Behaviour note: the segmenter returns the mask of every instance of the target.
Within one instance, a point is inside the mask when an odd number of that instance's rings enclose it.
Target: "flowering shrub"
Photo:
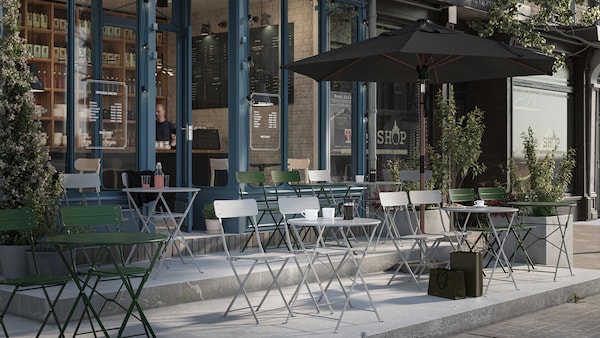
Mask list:
[[[19,36],[18,21],[19,0],[0,0],[0,5],[3,9],[2,27],[0,39],[0,208],[3,209],[27,206],[33,209],[36,217],[37,227],[34,235],[39,238],[55,232],[61,187],[56,170],[49,162],[50,157],[47,148],[41,145],[43,135],[40,122],[34,120],[35,106],[34,98],[30,90],[33,77],[26,62],[28,56],[24,40]],[[0,239],[3,244],[21,244],[26,242],[20,233],[12,233]]]

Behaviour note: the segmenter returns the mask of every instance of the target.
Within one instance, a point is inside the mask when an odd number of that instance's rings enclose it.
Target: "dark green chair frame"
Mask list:
[[[492,255],[495,255],[497,244],[495,239],[492,235],[492,229],[487,223],[487,219],[483,220],[479,217],[476,217],[476,226],[468,226],[467,230],[480,232],[479,236],[470,244],[468,240],[466,243],[470,251],[474,250],[478,243],[483,242],[488,243],[489,248],[493,251]],[[468,206],[472,206],[477,198],[474,188],[453,188],[448,190],[450,202],[468,205]],[[503,231],[503,227],[496,227],[496,231]],[[489,259],[488,264],[492,261]],[[488,253],[486,250],[486,256]]]
[[[118,205],[86,205],[82,206],[69,206],[61,208],[61,215],[62,223],[67,232],[86,231],[119,231],[123,221],[122,214],[122,208]],[[112,303],[128,313],[129,310],[122,301],[116,300],[125,285],[121,285],[112,298],[98,291],[97,288],[101,281],[122,280],[116,268],[90,266],[92,265],[87,265],[78,268],[88,270],[80,273],[88,278],[96,278],[94,282],[91,286],[91,291],[87,300],[91,302],[92,296],[97,295],[103,299],[103,304],[98,313],[99,316],[108,303]],[[122,264],[123,266],[122,271],[128,279],[137,278],[143,278],[146,272],[145,268],[126,265],[125,255],[121,251],[118,256],[123,259]],[[86,313],[82,313],[75,332],[77,333]],[[92,317],[88,312],[87,315],[88,319],[93,329]],[[132,313],[128,314],[141,321],[143,320],[137,315]],[[89,263],[95,261],[86,255],[86,261]],[[74,252],[72,259],[76,265],[76,258]],[[69,317],[71,317],[75,308],[73,308]],[[91,285],[86,281],[85,285]],[[80,294],[78,298],[82,298]]]
[[[254,185],[259,187],[262,191],[262,198],[255,198],[258,204],[261,205],[258,210],[259,214],[256,225],[251,224],[258,227],[265,215],[269,215],[273,221],[275,227],[268,239],[263,245],[262,249],[266,253],[266,249],[277,233],[283,238],[285,235],[281,228],[281,223],[283,218],[279,215],[279,211],[277,205],[277,195],[273,195],[269,196],[265,187],[266,178],[263,171],[238,171],[236,174],[236,179],[239,185],[239,195],[242,200],[246,196],[245,189],[244,191],[246,185]],[[241,252],[245,250],[255,234],[253,230],[241,250]],[[248,220],[252,223],[252,219]],[[256,242],[260,244],[260,240]]]
[[[534,264],[527,252],[524,243],[530,233],[535,227],[535,225],[517,224],[513,224],[511,228],[511,232],[516,241],[516,245],[509,259],[509,261],[513,262],[519,249],[523,252],[528,271],[534,269]],[[505,189],[501,187],[479,187],[478,192],[479,198],[486,201],[500,201],[501,205],[506,205],[506,201],[507,195]]]
[[[56,324],[60,331],[60,336],[63,335],[65,327],[61,327],[60,321],[54,309],[67,283],[72,280],[72,276],[67,276],[39,274],[35,250],[35,241],[32,230],[36,227],[35,216],[32,209],[24,207],[16,209],[6,209],[0,210],[0,232],[15,231],[19,231],[27,234],[28,241],[31,248],[36,274],[19,278],[0,280],[0,285],[12,287],[12,291],[1,311],[0,316],[0,322],[5,337],[9,337],[8,331],[4,321],[4,317],[17,293],[33,290],[41,289],[49,307],[36,336],[40,336],[50,316],[53,316]],[[58,286],[59,290],[53,300],[50,296],[47,288]]]

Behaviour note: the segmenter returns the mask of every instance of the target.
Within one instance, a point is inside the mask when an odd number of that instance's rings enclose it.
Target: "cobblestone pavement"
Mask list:
[[[600,337],[600,289],[598,294],[556,306],[523,316],[500,322],[456,335],[452,338],[497,337],[545,337]],[[595,221],[574,223],[574,266],[579,268],[600,270],[600,220]]]

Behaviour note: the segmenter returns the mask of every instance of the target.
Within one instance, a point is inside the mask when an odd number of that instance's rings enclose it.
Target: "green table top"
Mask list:
[[[513,202],[508,202],[507,204],[512,206],[531,207],[559,207],[568,206],[570,207],[575,206],[578,204],[576,202],[562,201],[557,202],[541,201],[517,201]]]
[[[162,234],[130,232],[93,232],[89,233],[84,233],[66,234],[49,237],[45,240],[50,244],[70,245],[127,245],[151,243],[163,242],[167,240],[168,236]]]

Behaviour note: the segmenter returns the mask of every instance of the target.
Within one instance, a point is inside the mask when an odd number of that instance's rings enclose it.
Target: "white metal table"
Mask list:
[[[200,273],[202,272],[197,262],[193,253],[181,231],[181,227],[187,216],[200,189],[193,187],[166,187],[162,189],[157,189],[153,187],[147,188],[136,187],[132,188],[124,188],[123,190],[127,195],[135,209],[142,222],[142,232],[151,232],[148,225],[151,219],[156,213],[156,206],[160,201],[165,209],[167,215],[167,219],[172,221],[175,225],[173,229],[167,227],[169,234],[169,238],[159,261],[156,271],[159,271],[166,257],[166,254],[172,250],[175,241],[182,243]],[[178,213],[176,217],[169,207],[164,197],[165,193],[190,193],[185,210],[181,213]],[[147,194],[157,194],[156,198],[151,204],[150,213],[146,216],[140,209],[132,195],[136,193]],[[177,249],[180,258],[183,263],[183,258],[179,249]]]
[[[304,243],[300,239],[300,244],[303,250],[307,255],[308,262],[313,262],[318,253],[319,249],[325,247],[323,236],[325,230],[339,230],[343,237],[341,242],[345,243],[345,255],[336,267],[331,261],[331,267],[334,273],[332,279],[337,278],[345,298],[345,302],[337,322],[334,332],[337,332],[345,311],[350,301],[355,286],[360,283],[363,287],[378,321],[382,321],[378,313],[362,274],[361,267],[375,233],[374,229],[371,233],[363,250],[352,246],[346,235],[348,228],[356,226],[371,226],[375,228],[381,223],[379,219],[363,218],[355,218],[351,220],[345,220],[340,218],[326,219],[321,217],[316,220],[308,220],[304,218],[299,218],[289,219],[288,223],[297,235],[299,227],[316,227],[318,235],[315,247],[311,250],[307,250]],[[355,270],[353,276],[350,277],[351,281],[350,287],[344,288],[340,278],[339,270],[348,261],[352,262]],[[297,289],[290,303],[290,313],[291,315],[298,293],[299,289],[304,283],[309,271],[307,271],[298,285]],[[312,268],[312,264],[309,264],[308,270]]]
[[[447,206],[443,208],[447,211],[455,213],[463,213],[467,215],[463,223],[464,224],[458,224],[459,229],[464,232],[471,214],[481,214],[486,215],[495,240],[498,245],[498,250],[488,250],[495,257],[494,264],[484,291],[484,295],[486,294],[494,274],[496,267],[500,264],[507,268],[508,274],[512,281],[516,291],[518,288],[512,272],[511,264],[504,251],[504,244],[507,237],[510,232],[515,216],[519,210],[519,209],[511,207],[493,206],[485,206],[481,207],[471,206]],[[493,214],[504,214],[508,215],[508,225],[501,237],[492,217],[490,216]]]

